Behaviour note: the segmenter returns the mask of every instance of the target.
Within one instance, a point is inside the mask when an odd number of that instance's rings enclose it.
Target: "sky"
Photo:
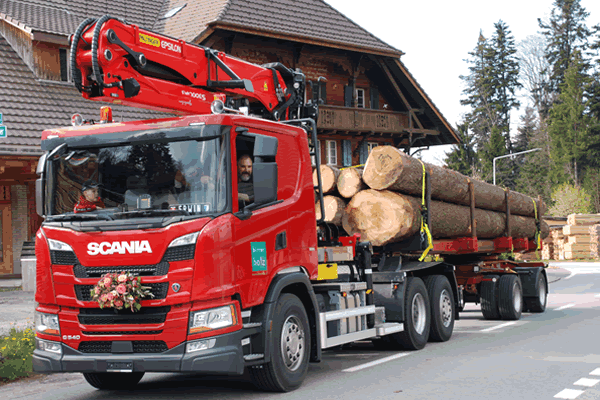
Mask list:
[[[517,44],[529,36],[539,34],[538,18],[548,21],[554,0],[506,0],[495,2],[480,0],[425,0],[417,1],[395,0],[324,0],[333,7],[378,38],[395,48],[405,53],[400,59],[454,129],[468,109],[460,105],[464,85],[459,75],[469,75],[468,64],[464,61],[475,47],[481,30],[485,38],[490,38],[494,32],[494,24],[500,20],[507,24]],[[600,0],[580,0],[580,4],[589,14],[586,21],[588,28],[600,23]],[[451,146],[437,146],[422,152],[424,161],[442,166],[445,154]],[[523,106],[511,116],[511,123],[515,128],[527,100],[524,90],[519,98]]]

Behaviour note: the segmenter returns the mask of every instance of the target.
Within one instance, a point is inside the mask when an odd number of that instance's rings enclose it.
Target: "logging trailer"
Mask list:
[[[530,249],[531,242],[506,237],[487,244],[474,237],[434,243],[433,252],[447,256],[445,261],[422,262],[406,254],[417,254],[432,242],[420,235],[396,248],[374,249],[358,235],[344,236],[315,215],[315,188],[322,206],[323,196],[313,184],[311,163],[316,141],[317,104],[304,103],[305,76],[278,63],[257,66],[207,48],[168,37],[108,16],[83,21],[71,39],[71,65],[75,84],[84,98],[179,113],[179,118],[113,123],[109,109],[103,109],[102,123],[82,124],[82,117],[73,116],[74,127],[44,130],[36,186],[37,210],[45,219],[36,236],[37,281],[36,342],[32,365],[37,372],[82,372],[89,383],[99,389],[132,388],[146,372],[190,372],[240,375],[247,368],[257,387],[274,392],[298,389],[307,374],[308,363],[320,361],[322,350],[361,340],[372,340],[376,347],[422,349],[428,341],[448,341],[465,300],[481,300],[485,317],[518,319],[524,302],[532,311],[544,311],[547,286],[543,264],[526,264],[532,268],[490,258],[509,249]],[[154,297],[142,300],[139,312],[99,307],[89,292],[104,274],[117,272],[139,275]],[[250,204],[239,201],[236,162],[241,153],[252,156],[254,200]],[[89,212],[72,212],[75,203],[88,182],[100,185],[105,206]]]

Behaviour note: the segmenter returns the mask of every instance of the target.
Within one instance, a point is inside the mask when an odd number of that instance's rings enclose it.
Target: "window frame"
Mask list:
[[[365,94],[365,90],[361,88],[356,88],[356,107],[359,108],[366,108]],[[361,96],[359,96],[359,93],[361,93]],[[361,101],[362,99],[362,103],[361,105]]]
[[[338,159],[337,142],[336,140],[326,140],[326,164],[329,165],[337,166],[338,165],[337,160]],[[333,149],[335,154],[334,153],[333,161],[331,155],[332,157],[331,150]]]

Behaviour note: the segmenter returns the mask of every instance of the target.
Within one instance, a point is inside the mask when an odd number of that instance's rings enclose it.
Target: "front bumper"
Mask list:
[[[36,349],[33,354],[33,371],[42,373],[61,372],[109,372],[109,364],[130,365],[134,372],[200,372],[205,373],[241,375],[244,369],[244,361],[241,341],[244,335],[242,331],[237,331],[232,333],[211,337],[217,340],[213,348],[189,353],[185,353],[186,342],[159,354],[147,353],[82,353],[62,343],[62,355]]]

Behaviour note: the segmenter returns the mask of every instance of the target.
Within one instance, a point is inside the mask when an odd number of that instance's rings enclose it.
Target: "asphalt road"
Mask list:
[[[410,352],[377,351],[367,342],[339,350],[325,352],[322,363],[311,364],[307,378],[301,388],[292,393],[282,394],[263,393],[255,389],[246,377],[208,377],[195,375],[147,374],[133,391],[105,392],[97,391],[86,383],[80,374],[57,374],[0,387],[0,398],[21,399],[185,399],[264,399],[268,398],[303,399],[412,399],[501,399],[505,400],[562,398],[583,400],[600,399],[600,336],[600,263],[560,263],[561,269],[549,269],[550,289],[548,308],[544,314],[524,314],[520,321],[484,321],[478,306],[469,304],[456,324],[453,338],[447,343],[429,343],[422,351]]]

